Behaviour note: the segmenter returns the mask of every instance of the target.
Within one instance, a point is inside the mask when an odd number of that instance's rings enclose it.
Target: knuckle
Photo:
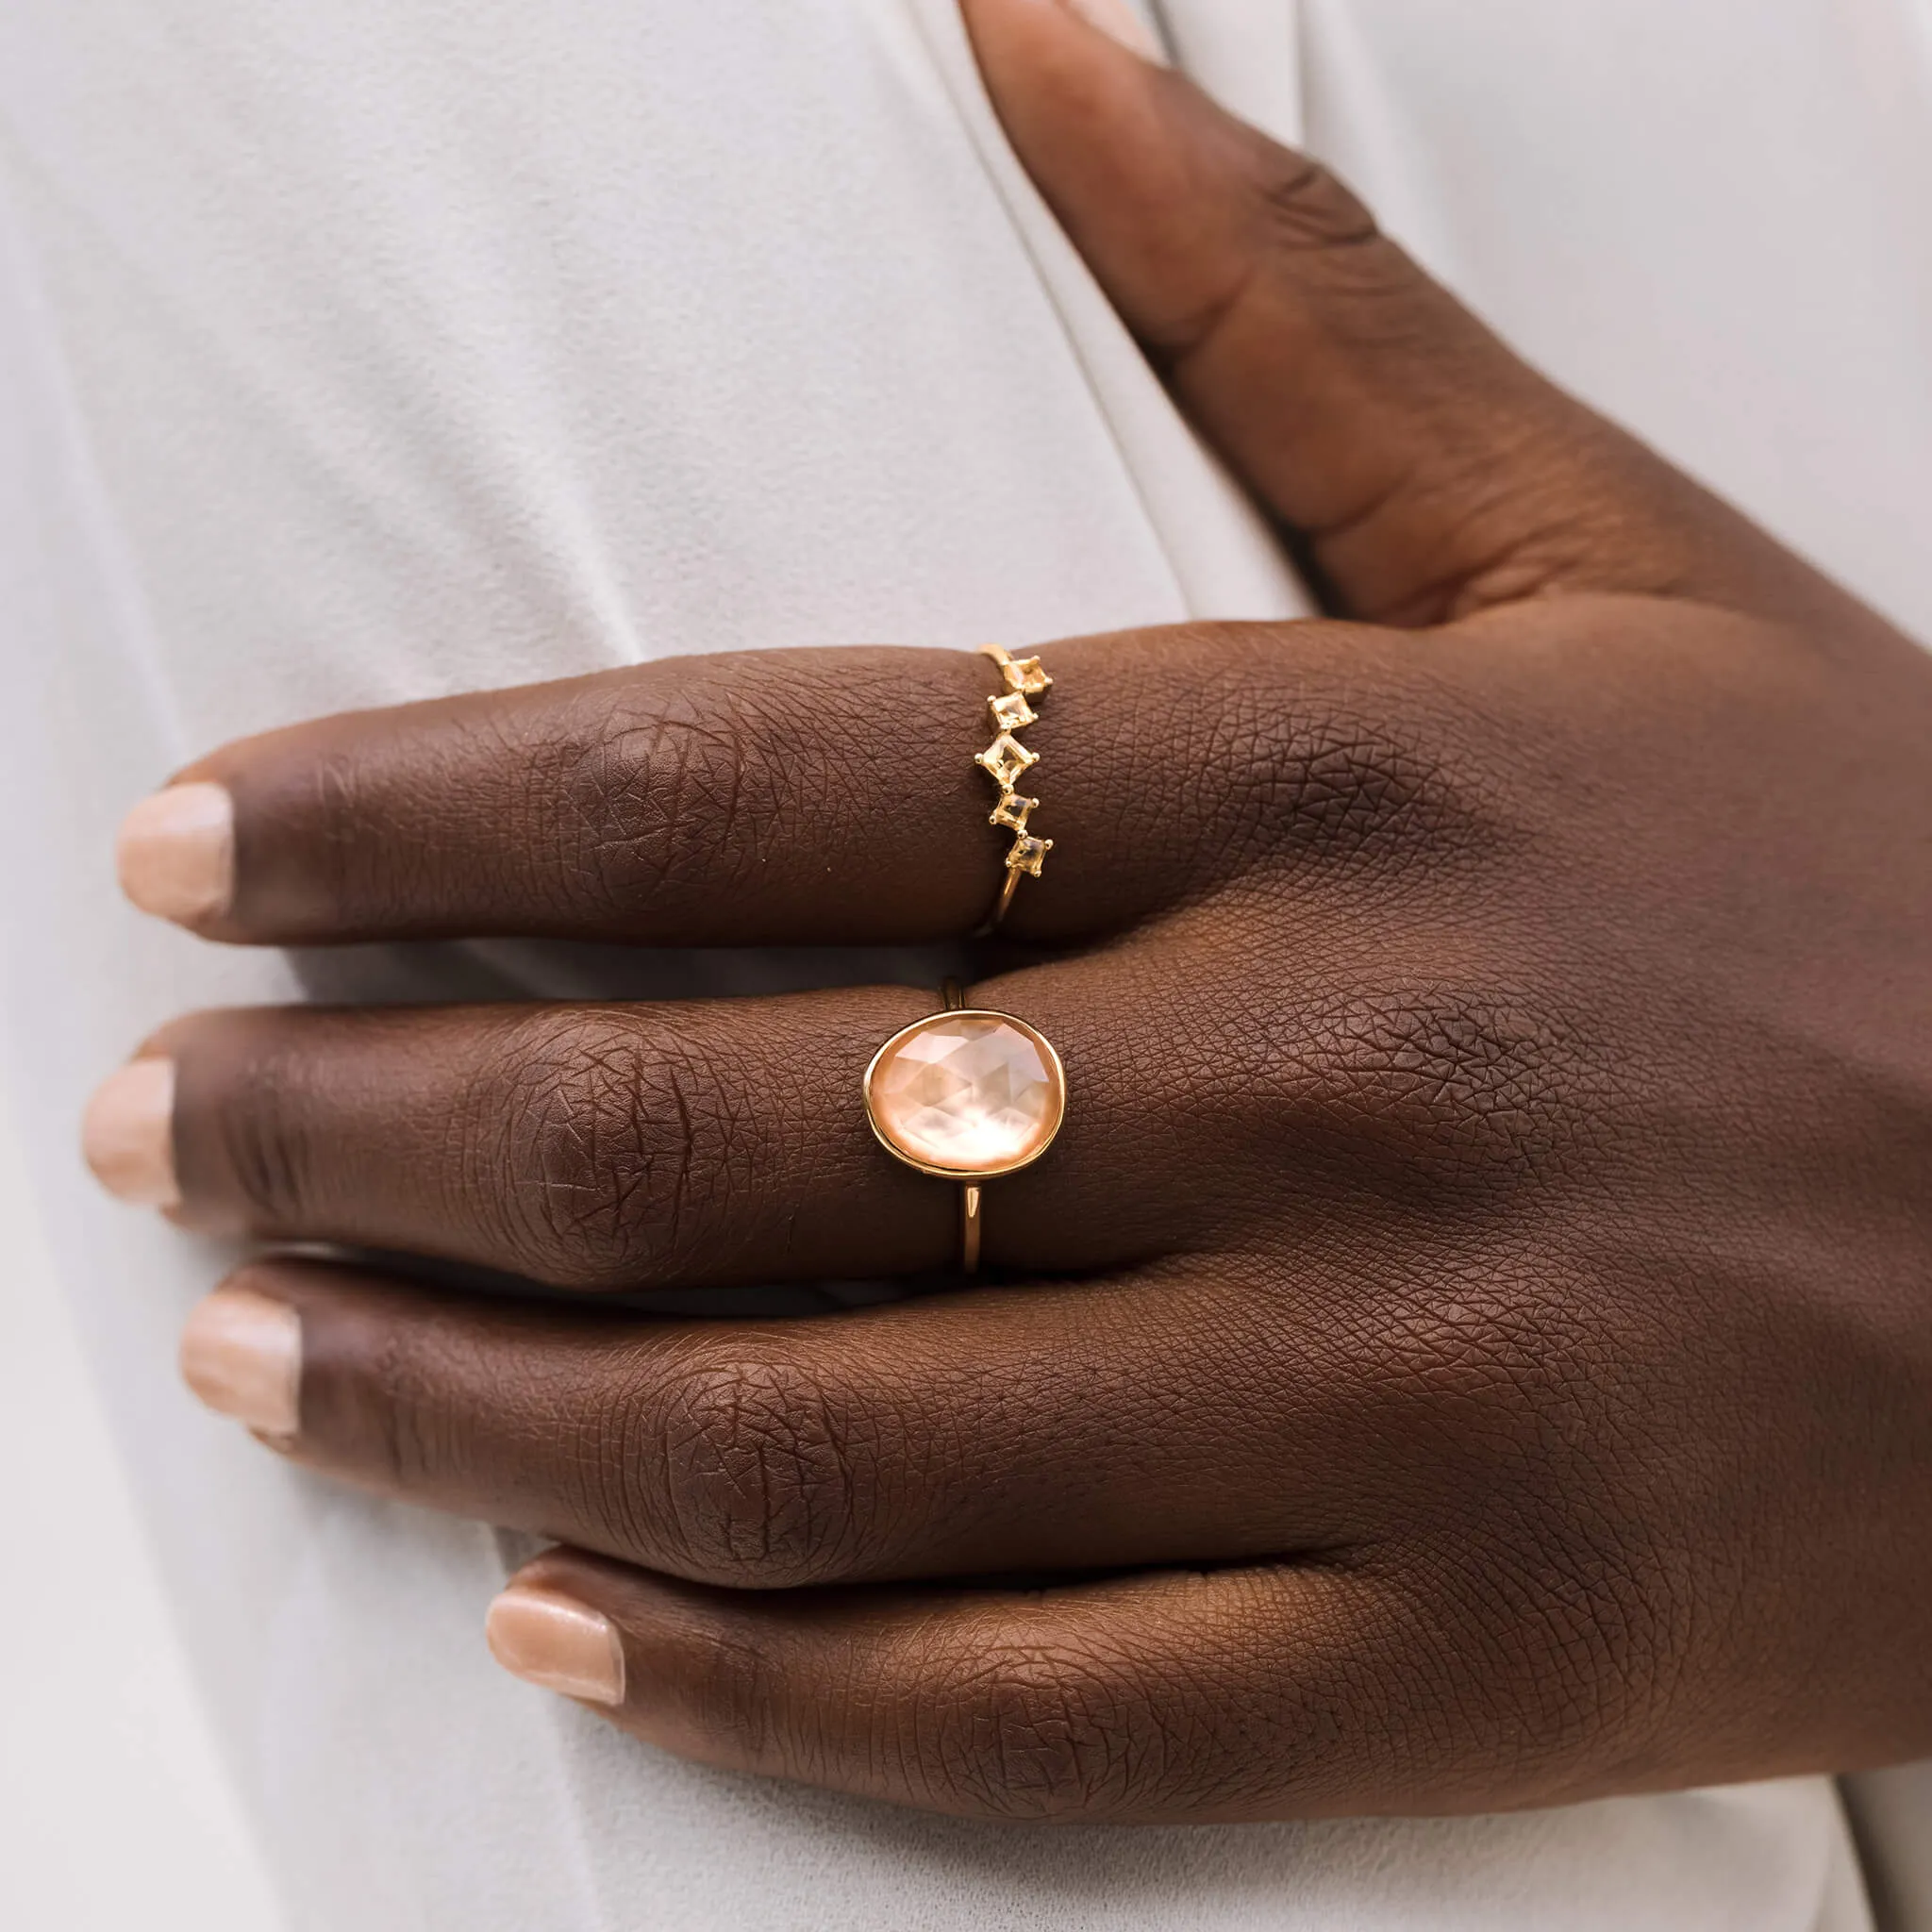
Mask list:
[[[298,1067],[274,1056],[256,1063],[222,1097],[222,1105],[207,1111],[219,1140],[221,1158],[249,1217],[261,1228],[289,1227],[300,1224],[314,1195],[316,1143],[302,1123],[303,1090]]]
[[[1161,746],[1179,822],[1196,829],[1219,874],[1271,882],[1365,876],[1441,898],[1520,851],[1528,831],[1518,755],[1490,704],[1474,703],[1460,667],[1360,625],[1315,622],[1300,626],[1289,652],[1277,626],[1216,623],[1159,632],[1161,649],[1188,651],[1198,667],[1184,713],[1160,705],[1161,689],[1119,703],[1127,744]]]
[[[1459,1686],[1473,1732],[1486,1734],[1504,1772],[1533,1776],[1552,1764],[1602,1756],[1607,1749],[1639,1753],[1670,1720],[1670,1707],[1682,1691],[1681,1628],[1695,1621],[1682,1579],[1657,1555],[1577,1511],[1571,1522],[1535,1524],[1503,1547],[1485,1538],[1455,1551],[1433,1547],[1421,1571],[1440,1621],[1443,1676]]]
[[[401,1495],[433,1493],[475,1468],[475,1409],[465,1399],[462,1359],[439,1344],[434,1332],[400,1320],[383,1300],[352,1293],[304,1307],[299,1435],[311,1450],[325,1445],[328,1459],[372,1482],[381,1491]],[[249,1287],[258,1269],[273,1283],[280,1264],[258,1262],[230,1277],[232,1286]]]
[[[1435,1552],[1437,1601],[1459,1606],[1481,1624],[1466,1636],[1491,1653],[1491,1671],[1542,1747],[1581,1743],[1614,1730],[1627,1736],[1670,1696],[1682,1631],[1696,1623],[1693,1578],[1682,1554],[1656,1541],[1632,1496],[1649,1487],[1651,1408],[1639,1412],[1604,1367],[1617,1353],[1606,1317],[1577,1283],[1552,1288],[1544,1257],[1498,1265],[1492,1257],[1436,1284],[1382,1328],[1388,1380],[1405,1387],[1403,1438],[1415,1460],[1412,1529],[1420,1547]],[[1515,1498],[1510,1514],[1446,1549],[1441,1540],[1445,1483],[1460,1493]]]
[[[1453,1158],[1473,1141],[1517,1158],[1532,1144],[1550,1093],[1552,1043],[1547,1028],[1527,1012],[1487,994],[1434,987],[1416,991],[1398,989],[1345,1012],[1341,1018],[1342,1052],[1354,1103],[1366,1117],[1390,1126],[1407,1144],[1441,1142]]]
[[[1466,375],[1476,337],[1457,306],[1380,228],[1371,208],[1335,173],[1302,154],[1274,149],[1253,173],[1253,216],[1263,279],[1291,290],[1294,300],[1319,316],[1324,332],[1364,355],[1425,351],[1441,365],[1454,358]]]
[[[1606,1737],[1634,1738],[1661,1717],[1675,1683],[1671,1660],[1678,1648],[1672,1633],[1682,1593],[1670,1568],[1625,1537],[1571,1525],[1542,1541],[1536,1563],[1524,1579],[1524,1623],[1534,1630],[1539,1657],[1550,1659],[1541,1727],[1557,1750],[1598,1746]]]
[[[1171,1753],[1148,1699],[1126,1670],[1073,1642],[1007,1641],[974,1654],[935,1689],[930,1720],[922,1724],[921,1774],[938,1802],[996,1818],[1017,1821],[1091,1820],[1126,1813],[1158,1801]]]
[[[1268,238],[1276,248],[1293,252],[1357,247],[1378,240],[1379,231],[1372,211],[1328,167],[1304,154],[1270,144],[1254,175],[1254,196]]]
[[[327,836],[304,841],[301,883],[278,880],[278,891],[299,891],[331,916],[360,908],[404,912],[389,870],[377,857],[392,850],[391,819],[371,794],[381,788],[365,785],[361,761],[342,748],[328,748],[315,758],[308,774],[308,791],[298,804],[316,825],[326,828]]]
[[[405,1496],[434,1486],[463,1467],[466,1460],[458,1427],[446,1406],[435,1399],[433,1376],[426,1386],[421,1366],[400,1337],[391,1331],[369,1338],[363,1359],[366,1395],[362,1407],[375,1466],[385,1485]]]
[[[1402,1443],[1412,1448],[1420,1468],[1431,1465],[1452,1483],[1479,1474],[1486,1484],[1541,1495],[1555,1474],[1575,1482],[1581,1494],[1601,1486],[1588,1464],[1588,1448],[1609,1420],[1593,1387],[1592,1372],[1602,1359],[1603,1337],[1583,1295],[1551,1293],[1547,1258],[1509,1257],[1491,1249],[1459,1261],[1439,1259],[1382,1315],[1374,1346],[1376,1372],[1403,1423]],[[1418,1508],[1440,1507],[1433,1491]]]
[[[552,1285],[595,1291],[676,1281],[696,1263],[708,1229],[730,1220],[718,1212],[719,1199],[740,1190],[741,1139],[730,1100],[731,1090],[697,1045],[647,1034],[630,1015],[577,1012],[521,1020],[481,1102],[494,1127],[482,1135],[491,1174],[508,1177],[480,1191],[501,1218],[503,1247],[525,1271]]]
[[[1264,788],[1258,818],[1264,826],[1290,830],[1292,841],[1318,847],[1329,863],[1408,853],[1419,843],[1439,844],[1447,801],[1441,767],[1417,745],[1384,724],[1372,725],[1340,714],[1310,722],[1274,759],[1263,759],[1256,772]]]
[[[834,1755],[821,1726],[798,1723],[787,1669],[752,1621],[729,1616],[717,1620],[685,1658],[681,1674],[683,1716],[706,1755],[808,1782],[830,1782]]]
[[[1532,996],[1495,987],[1470,988],[1423,980],[1343,991],[1310,1017],[1310,1058],[1299,1101],[1311,1103],[1317,1129],[1341,1159],[1368,1168],[1382,1185],[1393,1170],[1410,1187],[1440,1195],[1469,1182],[1493,1187],[1547,1176],[1563,1158],[1577,1098],[1596,1078],[1578,1039]]]
[[[603,906],[620,923],[646,905],[669,907],[694,893],[714,894],[755,876],[783,835],[790,791],[781,779],[794,747],[780,708],[712,678],[683,691],[611,710],[607,698],[585,715],[580,730],[561,732],[531,774],[541,795],[562,801],[558,816],[569,849],[561,855],[572,898]]]
[[[1384,238],[1369,208],[1321,161],[1252,132],[1246,137],[1246,153],[1233,157],[1235,219],[1241,229],[1235,254],[1238,270],[1197,306],[1177,313],[1161,332],[1160,342],[1171,358],[1182,363],[1205,350],[1256,302],[1287,292],[1296,305],[1358,293],[1374,300],[1379,312],[1422,279],[1404,255]],[[1375,327],[1386,331],[1389,323],[1378,313]]]
[[[845,1392],[774,1349],[755,1357],[737,1351],[719,1357],[701,1354],[679,1367],[667,1395],[654,1399],[655,1466],[662,1472],[665,1533],[682,1568],[708,1582],[766,1590],[828,1581],[850,1574],[864,1555],[863,1521],[875,1491],[877,1458]]]
[[[1606,1748],[1641,1749],[1684,1690],[1685,1658],[1712,1618],[1689,1551],[1656,1535],[1641,1497],[1654,1481],[1681,1482],[1682,1469],[1646,1469],[1654,1412],[1638,1413],[1604,1366],[1615,1357],[1609,1319],[1576,1282],[1551,1284],[1546,1256],[1498,1263],[1492,1255],[1432,1276],[1385,1313],[1374,1342],[1377,1380],[1392,1398],[1388,1437],[1402,1446],[1401,1542],[1438,1680],[1507,1773],[1525,1774]],[[1507,1500],[1470,1518],[1469,1498]]]
[[[1240,856],[1253,868],[1407,873],[1424,863],[1436,877],[1458,850],[1478,845],[1489,814],[1477,774],[1453,752],[1454,734],[1434,716],[1437,704],[1417,679],[1385,691],[1319,694],[1284,682],[1279,673],[1235,683],[1216,708],[1218,730],[1208,769],[1228,791],[1227,808],[1214,814],[1243,827],[1249,849]]]

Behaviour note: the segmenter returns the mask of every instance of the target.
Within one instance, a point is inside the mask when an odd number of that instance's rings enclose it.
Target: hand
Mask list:
[[[205,1224],[459,1260],[584,1293],[569,1306],[435,1293],[369,1270],[273,1259],[247,1266],[192,1318],[186,1353],[196,1386],[302,1462],[391,1493],[561,1538],[491,1614],[504,1660],[688,1756],[968,1815],[1169,1821],[1519,1807],[1635,1789],[1876,1763],[1932,1750],[1932,661],[1657,458],[1540,381],[1380,238],[1342,189],[1042,0],[971,0],[987,77],[1022,157],[1179,398],[1300,547],[1340,622],[1158,630],[1044,647],[1058,687],[1031,737],[1053,857],[1008,923],[1039,954],[972,991],[1044,1030],[1067,1061],[1072,1107],[1050,1156],[988,1192],[990,1285],[798,1323],[644,1319],[594,1291],[941,1271],[956,1251],[956,1196],[874,1145],[858,1094],[873,1049],[935,1000],[897,986],[730,1003],[204,1013],[170,1027],[96,1104],[92,1151],[109,1182]],[[723,656],[310,724],[220,750],[130,822],[129,884],[210,938],[251,944],[534,933],[658,945],[935,940],[973,929],[997,883],[977,748],[991,667],[956,653],[870,649]]]

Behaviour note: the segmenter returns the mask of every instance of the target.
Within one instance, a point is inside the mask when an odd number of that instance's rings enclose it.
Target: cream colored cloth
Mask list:
[[[6,826],[5,1085],[35,1152],[42,1209],[209,1699],[299,1925],[327,1932],[821,1932],[1017,1927],[1357,1932],[1855,1932],[1870,1924],[1835,1788],[1820,1780],[1493,1820],[1129,1833],[987,1830],[676,1765],[495,1671],[477,1628],[507,1556],[490,1532],[341,1492],[292,1474],[178,1392],[173,1340],[221,1257],[92,1192],[72,1151],[84,1094],[148,1026],[183,1005],[293,996],[315,973],[157,932],[116,904],[106,858],[119,811],[199,747],[303,714],[703,649],[833,641],[1024,639],[1198,614],[1289,613],[1299,595],[1258,525],[1193,444],[1005,152],[945,0],[8,0],[0,27],[0,813]],[[1174,0],[1172,43],[1239,107],[1340,161],[1405,237],[1524,347],[1923,633],[1932,632],[1923,507],[1932,499],[1932,179],[1926,15],[1910,0]],[[502,947],[356,958],[330,970],[369,993],[590,984],[575,963]],[[757,963],[713,958],[685,966],[682,983],[749,984]],[[1910,1827],[1932,1817],[1906,1776],[1877,1789]]]

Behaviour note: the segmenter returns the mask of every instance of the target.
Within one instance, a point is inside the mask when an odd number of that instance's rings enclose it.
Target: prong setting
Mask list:
[[[1030,701],[1051,688],[1053,680],[1038,658],[1014,658],[1002,646],[987,644],[980,650],[999,665],[1006,689],[986,700],[998,734],[989,748],[975,755],[975,760],[1000,789],[999,803],[990,816],[990,824],[1016,835],[1005,859],[1006,879],[988,930],[997,926],[1006,914],[1022,876],[1041,877],[1045,857],[1055,842],[1031,833],[1028,822],[1041,801],[1019,793],[1015,785],[1040,758],[1015,734],[1039,721],[1039,712]]]

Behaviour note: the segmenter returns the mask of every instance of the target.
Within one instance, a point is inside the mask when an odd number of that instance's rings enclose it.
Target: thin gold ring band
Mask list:
[[[963,1181],[959,1186],[960,1207],[960,1269],[970,1276],[979,1271],[983,1224],[983,1183]],[[942,982],[942,1009],[952,1011],[965,1010],[965,1001],[958,980],[949,977]],[[1002,912],[1010,897],[1018,874],[1009,874],[1006,895],[1001,904]]]

